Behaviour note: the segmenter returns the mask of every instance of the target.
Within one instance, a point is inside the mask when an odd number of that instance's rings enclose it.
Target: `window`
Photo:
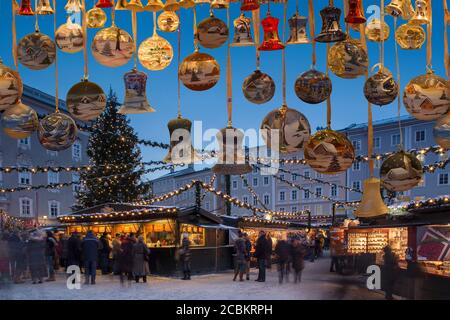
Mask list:
[[[205,208],[206,210],[210,210],[210,203],[209,202],[205,202]]]
[[[331,197],[336,197],[337,195],[337,187],[336,185],[332,185],[331,188],[331,193],[330,191]]]
[[[74,184],[72,185],[73,189],[73,192],[78,193],[81,189],[81,185],[79,184],[80,180],[80,175],[77,173],[72,173],[72,181]]]
[[[253,167],[253,173],[258,173],[258,167],[254,166],[256,167]]]
[[[291,193],[291,200],[295,200],[293,201],[297,200],[297,190],[292,190]]]
[[[315,190],[316,196],[317,198],[322,196],[322,188],[320,187],[316,187]]]
[[[72,146],[72,157],[74,161],[81,161],[82,156],[81,151],[81,143],[78,141],[76,141]]]
[[[253,205],[256,206],[258,205],[258,199],[255,195],[253,198]]]
[[[285,192],[284,191],[280,191],[279,196],[279,200],[281,201],[285,201]]]
[[[248,196],[243,196],[243,200],[242,201],[246,204],[248,204]]]
[[[355,150],[356,151],[362,150],[361,149],[361,140],[353,140],[352,143]]]
[[[316,172],[316,178],[318,178],[318,179],[323,177],[324,176],[320,173]]]
[[[232,183],[232,187],[233,189],[237,189],[238,187],[237,186],[238,184],[236,180],[233,180]]]
[[[378,159],[374,160],[374,168],[376,169],[380,169],[381,165],[381,160],[376,160]]]
[[[269,205],[270,203],[270,196],[268,195],[264,195],[263,200],[263,201],[265,205]]]
[[[391,144],[392,146],[396,146],[400,145],[400,134],[394,134],[392,135],[391,136]]]
[[[263,184],[265,185],[269,185],[269,177],[264,177],[263,180]]]
[[[323,214],[323,206],[321,205],[317,205],[316,208],[316,214],[319,215]]]
[[[352,170],[355,171],[359,171],[360,169],[360,162],[358,161],[354,161],[352,166]]]
[[[281,180],[284,180],[284,174],[280,174],[279,176]]]
[[[303,208],[303,210],[307,211],[306,210],[310,211],[310,206],[308,205],[304,205]]]
[[[32,185],[31,184],[31,173],[29,172],[19,172],[19,185],[26,186]]]
[[[192,225],[188,224],[181,224],[181,231],[182,233],[186,233],[188,234],[188,238],[191,242],[191,246],[205,246],[205,228]],[[170,226],[173,228],[168,230],[174,230],[174,226]],[[172,231],[172,237],[175,235]],[[182,241],[182,239],[179,240]]]
[[[284,207],[280,207],[279,211],[284,212],[285,210],[285,208]]]
[[[58,184],[59,182],[59,174],[58,172],[48,171],[48,184]]]
[[[360,189],[361,185],[361,182],[359,181],[353,181],[352,186],[352,188],[358,190],[362,190]]]
[[[415,142],[421,142],[425,141],[425,130],[420,130],[415,132]]]
[[[291,212],[296,212],[297,211],[297,207],[296,206],[292,206],[294,207],[291,207]]]
[[[30,149],[31,147],[31,137],[26,137],[28,138],[20,139],[18,141],[18,147],[19,147],[23,149]]]
[[[449,174],[447,173],[440,173],[439,176],[438,181],[438,185],[448,185],[449,183]]]
[[[297,179],[297,175],[293,173],[291,176],[292,176],[292,181],[296,181]]]
[[[19,198],[20,216],[23,217],[29,217],[33,215],[32,204],[32,199],[28,198]]]
[[[308,170],[304,171],[304,175],[305,179],[309,179],[310,177],[310,171],[306,171]]]
[[[310,198],[310,194],[309,190],[304,190],[304,199],[309,199]]]
[[[57,201],[53,200],[48,202],[48,208],[49,208],[48,212],[50,217],[56,217],[59,215],[60,211],[60,203]]]
[[[373,141],[373,144],[374,148],[379,148],[377,149],[381,148],[381,138],[379,137],[375,137]]]
[[[253,178],[253,186],[256,187],[258,186],[258,178]]]

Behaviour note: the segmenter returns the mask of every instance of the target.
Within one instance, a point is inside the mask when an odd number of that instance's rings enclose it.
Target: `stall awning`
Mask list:
[[[239,228],[237,228],[221,224],[194,224],[197,226],[205,228],[221,229],[234,230],[239,230]]]

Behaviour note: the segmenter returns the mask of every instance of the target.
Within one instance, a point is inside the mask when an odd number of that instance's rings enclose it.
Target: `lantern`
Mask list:
[[[74,118],[84,121],[88,121],[95,120],[104,110],[106,106],[106,96],[101,87],[96,84],[85,79],[71,87],[67,94],[66,101],[66,105],[68,110]]]
[[[436,122],[434,126],[433,131],[434,138],[437,144],[441,146],[443,148],[449,150],[450,148],[450,113],[447,113],[447,114],[439,118]]]
[[[269,148],[273,149],[271,143],[274,135],[278,135],[278,147],[278,151],[281,153],[288,153],[297,152],[303,149],[304,145],[308,142],[311,132],[310,124],[306,117],[300,112],[294,109],[289,108],[286,104],[272,111],[263,119],[261,126],[261,130],[267,130],[267,135],[263,134],[263,138],[266,144]]]
[[[18,103],[10,107],[3,112],[1,123],[5,134],[12,138],[17,139],[23,139],[29,137],[37,129],[38,123],[38,118],[36,113],[33,109],[19,101]]]
[[[110,8],[114,6],[113,2],[110,0],[98,0],[98,2],[95,6],[98,8]]]
[[[307,21],[307,17],[302,16],[301,17],[297,11],[288,21],[290,30],[290,36],[288,40],[287,39],[287,44],[302,44],[309,43],[310,41],[307,35],[306,30]]]
[[[364,94],[366,98],[370,103],[381,106],[386,105],[390,103],[395,100],[398,94],[398,85],[394,79],[391,73],[388,69],[384,67],[379,69],[376,73],[367,79],[364,86]]]
[[[362,0],[348,0],[348,12],[346,18],[345,16],[345,21],[346,23],[355,24],[362,24],[366,22],[366,18],[364,16],[364,8],[363,10]]]
[[[132,71],[128,72],[124,75],[125,89],[125,96],[124,103],[117,113],[126,114],[137,114],[149,112],[156,112],[150,105],[147,100],[146,91],[146,87],[147,75],[143,72],[138,71],[134,68]]]
[[[322,28],[320,34],[314,39],[318,42],[335,42],[344,40],[347,36],[341,29],[339,21],[340,21],[341,10],[336,7],[329,6],[319,11],[322,19]]]
[[[211,16],[200,22],[198,26],[197,33],[197,38],[199,42],[203,47],[208,48],[217,48],[221,46],[226,42],[228,38],[229,32],[227,25],[221,20],[217,18],[211,14]]]
[[[330,48],[328,55],[328,64],[331,71],[336,75],[342,78],[349,79],[353,79],[358,77],[364,75],[368,67],[368,57],[367,52],[359,40],[349,38],[335,44]]]
[[[161,0],[149,0],[147,4],[144,9],[151,12],[155,12],[163,10],[164,6],[164,5]]]
[[[423,169],[420,161],[412,154],[401,150],[391,155],[385,160],[383,162],[380,169],[381,183],[383,187],[392,192],[407,191],[418,185],[422,179]]]
[[[433,71],[429,70],[425,75],[421,75],[411,80],[405,88],[404,93],[403,100],[406,110],[414,117],[419,120],[423,120],[427,121],[436,120],[448,112],[450,107],[450,93],[447,80],[439,76],[435,75]]]
[[[23,91],[23,84],[21,79],[19,73],[10,68],[3,64],[2,60],[0,58],[0,111],[7,109],[18,103],[22,95]]]
[[[22,0],[20,7],[17,13],[19,15],[25,16],[29,16],[34,15],[34,12],[31,5],[31,0]]]
[[[161,37],[155,32],[151,37],[143,41],[140,46],[138,52],[138,57],[141,64],[147,69],[153,71],[157,71],[165,69],[171,62],[173,57],[173,49],[169,41]]]
[[[95,7],[94,7],[86,13],[86,23],[88,28],[103,28],[107,20],[107,16],[103,10],[99,8]]]
[[[381,23],[380,19],[374,18],[367,23],[365,30],[365,33],[368,40],[373,42],[377,42],[386,41],[389,37],[390,29],[387,23],[385,22]],[[383,25],[383,39],[381,39],[381,24],[382,26]]]
[[[176,13],[171,11],[163,11],[158,17],[157,21],[158,27],[161,31],[166,32],[174,32],[177,30],[180,23],[179,19]]]
[[[36,8],[36,13],[39,15],[50,15],[54,14],[54,11],[52,7],[51,8],[50,0],[39,0],[39,2]]]
[[[264,73],[263,74],[260,70],[256,70],[245,79],[242,86],[242,90],[244,95],[247,100],[253,103],[258,104],[262,104],[267,102],[271,100],[275,93],[275,84],[272,78],[268,74]]]
[[[426,34],[421,26],[413,24],[409,22],[404,24],[397,28],[395,35],[395,39],[402,49],[410,49],[408,50],[416,49],[420,49],[425,42],[426,38]]]
[[[259,2],[259,0],[241,0],[241,5],[240,10],[243,11],[249,11],[256,10],[260,7]]]
[[[64,52],[69,53],[75,53],[83,50],[83,46],[84,40],[82,27],[78,24],[72,22],[69,16],[66,23],[60,26],[57,30],[55,34],[55,41],[58,48]]]
[[[214,58],[208,54],[202,53],[196,51],[184,59],[179,68],[178,75],[183,84],[188,88],[195,91],[203,91],[211,88],[220,80],[220,66]]]
[[[167,125],[169,130],[170,138],[170,147],[168,153],[163,161],[167,163],[178,164],[190,164],[199,161],[201,159],[193,147],[191,143],[191,131],[192,123],[189,119],[183,118],[180,116],[175,119],[170,120]]]
[[[44,148],[48,150],[55,151],[60,151],[64,150],[68,148],[73,144],[76,139],[77,135],[77,127],[73,119],[69,116],[62,113],[56,112],[48,115],[39,122],[38,135],[39,141]]]
[[[255,45],[251,33],[251,19],[246,17],[243,12],[241,15],[233,21],[234,29],[234,37],[231,46],[248,46]]]
[[[327,128],[328,129],[321,130],[315,133],[309,140],[305,146],[304,154],[306,162],[311,168],[320,173],[327,174],[337,174],[346,171],[352,164],[355,158],[355,152],[352,144],[345,135]]]
[[[280,40],[278,34],[278,27],[279,19],[271,16],[269,10],[266,17],[261,22],[264,32],[264,39],[261,45],[257,50],[263,51],[267,51],[280,50],[285,48],[284,44]]]
[[[298,77],[295,83],[295,92],[299,99],[307,103],[314,104],[320,103],[326,100],[330,95],[332,91],[332,84],[330,78],[326,74],[321,72],[314,69],[310,69]]]
[[[39,32],[38,30],[33,33],[29,34],[24,37],[19,41],[17,49],[18,59],[21,64],[30,69],[35,70],[42,70],[50,66],[55,61],[56,53],[56,46],[52,39],[46,35]]]
[[[429,24],[430,22],[428,18],[427,9],[427,4],[425,0],[416,0],[416,7],[414,15],[410,20],[411,23],[416,24]]]
[[[108,67],[118,67],[126,64],[131,58],[134,52],[134,43],[132,37],[125,31],[113,25],[113,26],[101,30],[96,34],[92,43],[92,53],[97,62]]]

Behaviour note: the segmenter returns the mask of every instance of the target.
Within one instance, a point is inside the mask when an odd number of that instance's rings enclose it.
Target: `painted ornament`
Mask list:
[[[435,124],[433,130],[433,135],[436,142],[439,145],[443,148],[449,151],[450,147],[450,113],[447,113],[447,114],[438,119]]]
[[[314,69],[310,69],[299,76],[296,81],[294,89],[296,94],[298,98],[307,103],[313,104],[317,104],[322,102],[326,100],[330,95],[332,91],[332,83],[330,79],[326,74],[321,72]]]
[[[398,95],[398,90],[399,90],[397,82],[394,79],[391,72],[385,67],[380,69],[373,75],[366,80],[364,87],[364,94],[367,100],[371,103],[376,105],[381,106],[389,104],[395,100]]]
[[[39,122],[38,138],[41,144],[45,149],[53,151],[60,151],[64,150],[68,148],[73,144],[76,139],[77,135],[77,127],[73,119],[69,116],[62,113],[56,112],[48,115]]]
[[[117,113],[124,114],[138,114],[150,112],[155,112],[155,109],[152,108],[148,102],[147,97],[146,91],[147,75],[143,72],[134,69],[129,72],[125,73],[124,78],[123,76],[125,87],[125,96],[124,103]]]
[[[107,15],[101,8],[95,7],[93,9],[89,10],[86,14],[86,19],[87,27],[90,28],[102,28],[104,27],[107,20]]]
[[[353,79],[358,77],[364,75],[368,67],[368,57],[367,52],[360,41],[351,38],[347,38],[345,41],[338,42],[331,47],[328,54],[328,62],[330,70],[336,75],[345,79]]]
[[[83,43],[84,43],[82,27],[78,24],[72,22],[70,17],[68,17],[67,22],[58,28],[55,34],[55,40],[56,44],[61,51],[68,53],[76,53],[83,50]]]
[[[375,42],[380,42],[382,41],[381,34],[381,24],[382,26],[380,19],[374,18],[367,23],[367,24],[365,28],[365,33],[368,41]],[[383,24],[383,40],[385,41],[389,38],[390,30],[389,26],[385,21]]]
[[[96,84],[85,79],[82,80],[82,81],[76,84],[67,92],[66,103],[67,108],[73,117],[79,120],[86,121],[90,121],[96,119],[104,110],[106,106],[106,96],[101,87]]]
[[[171,11],[164,11],[158,16],[157,23],[159,29],[164,32],[174,32],[178,29],[180,22],[178,16],[175,12]]]
[[[195,51],[194,53],[185,58],[179,68],[179,77],[183,84],[188,88],[195,91],[203,91],[212,88],[220,80],[220,66],[214,58],[208,54],[202,53]]]
[[[29,137],[33,132],[37,130],[38,124],[38,118],[36,112],[30,107],[26,105],[19,101],[18,103],[12,106],[3,112],[1,123],[5,134],[12,138],[17,139],[23,139]]]
[[[23,84],[21,79],[19,73],[10,68],[3,64],[2,60],[0,58],[0,111],[2,111],[13,106],[14,105],[19,102],[23,92]]]
[[[46,35],[37,31],[27,35],[20,40],[18,44],[17,49],[18,60],[21,64],[30,69],[35,70],[42,70],[47,68],[54,63],[56,55],[56,46],[52,39]]]
[[[197,29],[197,38],[199,42],[203,47],[212,49],[214,48],[218,48],[224,44],[228,40],[229,30],[226,24],[221,20],[212,15],[211,16],[200,22]]]
[[[406,23],[397,28],[395,34],[395,38],[397,42],[402,49],[413,50],[421,48],[425,42],[426,38],[426,34],[424,30],[420,25],[416,25],[411,23]]]
[[[272,78],[268,74],[264,73],[259,70],[256,70],[245,79],[242,86],[242,90],[244,95],[247,100],[253,103],[258,104],[262,104],[267,102],[271,100],[275,93],[275,84]]]
[[[423,170],[421,163],[413,154],[401,150],[401,151],[395,153],[388,157],[382,164],[380,170],[381,183],[383,187],[392,192],[406,191],[411,189],[419,184],[422,178]]]
[[[169,41],[160,36],[155,32],[152,36],[143,41],[139,47],[138,52],[138,57],[141,64],[147,69],[153,71],[157,71],[165,69],[171,63],[173,56],[173,49]]]
[[[100,30],[96,35],[92,43],[92,53],[97,62],[108,67],[119,67],[125,65],[132,57],[134,50],[134,45],[132,37],[125,31],[115,26],[113,26]]]

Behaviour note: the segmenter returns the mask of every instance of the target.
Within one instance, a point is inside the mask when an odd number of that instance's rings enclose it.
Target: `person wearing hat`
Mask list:
[[[245,244],[245,241],[243,237],[243,234],[240,230],[238,233],[238,240],[237,238],[234,244],[236,255],[236,266],[233,281],[236,281],[236,279],[239,273],[239,277],[240,281],[244,281],[243,276],[245,272],[246,266],[246,260],[247,252]]]
[[[191,270],[190,261],[191,257],[190,246],[190,241],[187,233],[184,233],[183,236],[181,248],[179,253],[180,255],[180,260],[182,263],[183,267],[183,271],[184,277],[181,279],[186,280],[191,280]]]
[[[267,240],[265,232],[262,229],[259,233],[259,236],[256,242],[254,255],[257,259],[259,272],[258,277],[255,281],[260,282],[265,282],[266,274],[266,262],[269,244]]]
[[[141,276],[143,278],[143,282],[146,283],[147,281],[147,277],[150,273],[149,268],[149,254],[150,252],[147,246],[144,242],[144,239],[142,235],[139,235],[137,243],[133,244],[132,254],[133,260],[132,267],[132,271],[135,278],[136,283],[138,283]]]
[[[247,233],[244,233],[244,237],[246,249],[246,280],[250,280],[250,268],[251,254],[252,244]]]
[[[85,267],[85,284],[90,284],[94,285],[96,278],[96,271],[98,260],[99,251],[101,248],[101,244],[95,236],[92,230],[88,230],[86,237],[83,240],[81,245],[82,249],[82,253],[84,261]]]
[[[31,275],[32,283],[34,284],[38,283],[42,283],[43,277],[47,276],[46,259],[45,253],[46,249],[46,245],[45,236],[39,231],[37,230],[31,233],[29,240],[27,244],[27,252],[29,267]]]

